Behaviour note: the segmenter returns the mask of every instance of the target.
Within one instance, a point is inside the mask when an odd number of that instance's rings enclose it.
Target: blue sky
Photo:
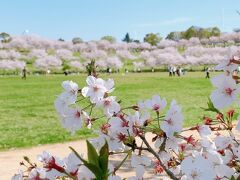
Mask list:
[[[204,27],[219,26],[223,32],[230,32],[234,28],[240,27],[240,15],[236,14],[236,10],[240,10],[240,0],[152,0],[1,0],[0,7],[1,7],[0,14],[1,19],[0,30],[11,34],[20,35],[27,29],[30,33],[54,39],[62,38],[65,39],[72,39],[72,37],[80,37],[85,40],[97,40],[106,35],[113,35],[120,41],[128,31],[131,37],[142,40],[145,34],[150,32],[159,33],[164,37],[171,31],[177,31],[184,30],[192,25]]]

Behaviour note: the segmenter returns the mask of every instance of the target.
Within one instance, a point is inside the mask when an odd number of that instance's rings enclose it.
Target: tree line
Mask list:
[[[192,38],[192,37],[196,37],[200,39],[207,39],[211,37],[219,37],[221,34],[221,30],[217,27],[203,28],[195,26],[190,26],[187,30],[183,31],[173,31],[168,34],[165,39],[177,41],[182,39],[186,39],[188,40]],[[147,33],[143,39],[143,41],[155,46],[156,45],[164,38],[158,33]],[[8,42],[11,40],[11,36],[7,33],[6,32],[2,32],[1,34],[0,32],[0,38],[1,42]],[[129,33],[126,33],[122,41],[125,42],[129,43],[134,42],[138,43],[141,41],[136,39],[131,38]],[[116,38],[110,35],[106,35],[101,38],[101,40],[106,40],[112,43],[116,43]],[[81,43],[84,41],[79,37],[75,37],[72,39],[72,43],[75,44]],[[57,39],[60,41],[64,41],[65,40],[61,38]]]

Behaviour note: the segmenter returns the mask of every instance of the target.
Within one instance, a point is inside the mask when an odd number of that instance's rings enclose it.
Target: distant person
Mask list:
[[[109,72],[110,74],[110,68],[108,66],[106,70],[108,74]]]
[[[181,77],[180,76],[180,68],[178,66],[176,70],[177,76]]]
[[[68,74],[68,72],[66,71],[64,71],[64,75],[67,76]]]
[[[183,70],[180,66],[179,71],[180,77],[183,73]]]
[[[209,79],[210,77],[210,71],[208,67],[207,67],[205,71],[206,71],[206,77],[205,78]]]
[[[181,72],[182,70],[182,75],[185,75],[187,71],[185,70],[187,69],[182,69]]]
[[[172,69],[173,76],[175,76],[176,70],[177,70],[175,66],[173,66]]]
[[[25,66],[22,71],[22,79],[26,80],[26,77],[27,71]]]
[[[172,65],[168,66],[169,75],[171,78],[172,74],[172,66],[170,66]]]

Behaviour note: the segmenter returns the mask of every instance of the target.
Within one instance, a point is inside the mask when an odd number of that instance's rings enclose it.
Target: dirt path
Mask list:
[[[68,147],[71,146],[80,153],[86,154],[87,151],[86,142],[85,140],[78,140],[80,141],[75,141],[71,142],[46,145],[43,145],[31,148],[11,150],[3,152],[0,153],[0,180],[9,180],[16,172],[17,174],[19,167],[20,169],[19,162],[23,161],[23,156],[28,156],[31,160],[33,162],[38,162],[37,157],[40,154],[45,150],[54,155],[58,157],[63,158],[67,156],[71,151]],[[124,177],[130,177],[135,175],[133,169],[128,165],[131,163],[124,163],[127,164],[120,169],[122,170],[118,172]],[[117,157],[113,159],[112,163],[116,165],[120,163],[120,160],[124,158],[123,156],[117,156]],[[150,171],[150,167],[147,172],[146,175],[147,179],[151,179],[151,178],[154,174]]]
[[[87,151],[86,144],[85,140],[80,140],[78,141],[77,141],[62,143],[47,145],[43,145],[31,148],[11,150],[3,152],[0,152],[0,175],[1,175],[0,179],[3,180],[9,180],[14,174],[18,172],[19,166],[20,168],[19,163],[23,160],[23,156],[28,156],[32,161],[33,162],[37,162],[39,161],[35,158],[45,150],[58,157],[63,158],[67,156],[71,151],[68,147],[71,146],[80,153],[86,154]],[[126,165],[122,167],[120,172],[118,173],[123,177],[129,177],[134,175],[133,169],[128,165],[131,163],[125,163]],[[152,169],[148,168],[146,174],[143,176],[148,178],[145,179],[152,179],[154,175]],[[119,156],[113,159],[113,164],[119,164],[122,157]],[[152,136],[148,134],[147,136],[148,142],[152,142],[151,141]],[[240,139],[240,133],[236,132],[237,138]],[[198,138],[198,133],[194,132],[194,136]],[[169,179],[164,176],[161,176],[164,180]],[[183,134],[188,135],[192,135],[188,132]]]
[[[12,175],[14,175],[17,171],[18,173],[19,166],[20,168],[19,163],[23,160],[23,156],[28,156],[32,161],[33,162],[38,162],[36,157],[40,154],[45,150],[59,157],[63,157],[67,156],[70,152],[69,146],[71,146],[75,148],[79,152],[86,152],[86,147],[84,139],[79,141],[69,142],[63,144],[57,143],[59,144],[43,145],[31,148],[11,150],[3,152],[0,153],[0,170],[1,180],[7,180],[11,179]]]

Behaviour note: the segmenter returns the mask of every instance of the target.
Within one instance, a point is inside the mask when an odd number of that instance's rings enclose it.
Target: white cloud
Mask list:
[[[135,27],[141,27],[139,28],[146,27],[151,27],[164,26],[175,25],[177,24],[189,22],[193,20],[192,18],[186,17],[178,17],[180,18],[171,19],[158,22],[143,23],[137,24],[132,25]]]

